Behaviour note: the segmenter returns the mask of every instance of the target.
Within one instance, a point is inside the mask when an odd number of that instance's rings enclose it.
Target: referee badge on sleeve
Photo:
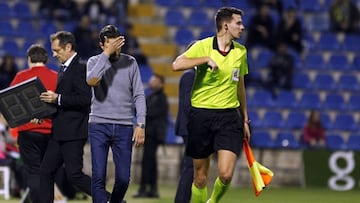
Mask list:
[[[239,81],[239,69],[238,68],[234,68],[232,72],[232,81],[237,82]]]

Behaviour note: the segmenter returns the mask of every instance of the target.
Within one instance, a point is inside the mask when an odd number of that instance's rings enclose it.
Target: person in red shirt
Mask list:
[[[18,134],[18,143],[20,151],[20,155],[24,164],[27,175],[27,184],[30,189],[30,197],[32,202],[39,202],[41,197],[40,184],[40,165],[47,146],[48,141],[51,134],[52,123],[51,119],[40,119],[37,123],[31,122],[25,124],[17,127]],[[34,77],[39,77],[39,78],[47,90],[55,91],[57,80],[57,73],[46,66],[48,58],[48,54],[46,50],[43,46],[36,44],[30,46],[27,52],[27,61],[29,68],[21,71],[16,74],[10,85],[10,86],[14,86],[14,85]]]
[[[303,130],[303,134],[302,141],[305,146],[319,148],[324,147],[326,142],[325,141],[325,130],[320,119],[320,115],[318,111],[314,110],[312,110],[309,117],[308,121]]]

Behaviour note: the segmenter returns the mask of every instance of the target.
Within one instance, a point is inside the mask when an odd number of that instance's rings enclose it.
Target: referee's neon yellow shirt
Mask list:
[[[198,41],[193,45],[184,53],[187,58],[194,58],[208,56],[218,65],[218,70],[213,72],[207,64],[203,64],[197,67],[196,71],[195,80],[193,86],[191,100],[192,106],[197,108],[214,109],[221,109],[236,108],[240,106],[240,105],[237,93],[239,77],[248,74],[247,52],[245,47],[237,42],[233,41],[230,51],[224,56],[219,51],[216,37],[210,37]]]

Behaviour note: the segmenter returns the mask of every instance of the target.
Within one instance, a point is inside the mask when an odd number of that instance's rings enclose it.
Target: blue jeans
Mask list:
[[[132,144],[133,126],[115,124],[89,123],[89,138],[91,147],[92,165],[92,198],[94,203],[106,203],[109,199],[111,203],[118,203],[122,201],[128,188],[130,177],[130,172],[132,153]],[[115,167],[115,181],[111,197],[109,197],[106,191],[106,180],[107,160],[109,149],[111,147],[113,155],[113,159]]]

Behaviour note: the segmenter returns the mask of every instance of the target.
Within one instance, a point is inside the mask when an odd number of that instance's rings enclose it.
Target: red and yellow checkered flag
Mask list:
[[[257,162],[254,157],[248,141],[244,139],[243,146],[243,147],[247,160],[249,171],[251,175],[253,185],[256,197],[257,196],[259,196],[262,190],[271,182],[273,175],[274,175],[272,171],[264,166]]]

